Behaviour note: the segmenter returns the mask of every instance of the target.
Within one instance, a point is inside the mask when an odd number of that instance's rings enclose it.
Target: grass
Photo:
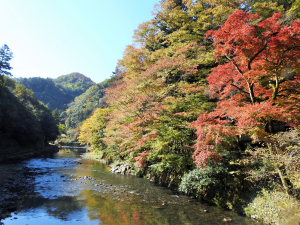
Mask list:
[[[295,198],[291,196],[286,193],[279,191],[270,191],[262,190],[262,192],[255,198],[253,202],[248,205],[245,209],[247,215],[255,218],[264,222],[268,224],[275,224],[288,225],[299,224],[300,218],[300,214],[299,210],[300,204]]]

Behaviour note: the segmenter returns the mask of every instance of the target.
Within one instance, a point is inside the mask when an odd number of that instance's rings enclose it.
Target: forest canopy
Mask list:
[[[187,1],[164,0],[155,6],[152,20],[140,24],[134,33],[134,43],[127,46],[117,68],[116,80],[109,88],[105,89],[105,96],[109,111],[98,110],[82,124],[79,141],[91,144],[91,149],[105,159],[132,162],[140,174],[151,179],[196,195],[220,205],[230,207],[241,204],[238,196],[255,190],[254,186],[285,191],[289,193],[299,193],[299,179],[294,176],[299,167],[291,167],[279,159],[285,158],[296,145],[286,146],[282,136],[276,136],[277,131],[287,131],[290,127],[295,129],[286,133],[291,139],[299,124],[300,80],[299,74],[300,56],[300,38],[299,1],[249,1],[245,0]],[[294,161],[300,156],[296,152],[292,157]],[[222,187],[220,191],[216,191],[216,186]]]

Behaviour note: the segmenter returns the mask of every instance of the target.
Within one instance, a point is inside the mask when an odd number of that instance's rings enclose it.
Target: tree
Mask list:
[[[299,123],[300,95],[299,75],[300,63],[300,21],[293,21],[291,26],[281,27],[280,20],[281,14],[277,13],[256,25],[252,23],[258,18],[258,14],[252,15],[237,9],[219,30],[207,32],[207,37],[214,41],[216,59],[227,58],[227,63],[215,67],[207,79],[209,84],[211,95],[220,99],[214,111],[201,114],[192,124],[197,130],[197,141],[193,157],[197,166],[204,167],[211,156],[220,161],[221,145],[225,138],[243,134],[250,136],[254,141],[265,140],[269,132],[274,132],[273,121],[282,121],[291,126]]]
[[[295,0],[290,9],[288,12],[288,16],[289,15],[293,17],[295,17],[295,19],[299,19],[300,17],[300,0]]]
[[[57,125],[59,124],[60,120],[60,114],[58,110],[59,109],[56,109],[52,111],[52,115]]]
[[[9,77],[5,77],[5,85],[0,85],[0,148],[4,148],[31,146],[35,146],[42,147],[44,143],[44,133],[41,127],[40,123],[38,119],[34,114],[32,110],[28,110],[24,104],[20,101],[21,95],[16,97],[11,90],[14,89],[14,86],[4,86],[8,83],[14,83],[12,82],[8,82]]]
[[[12,69],[12,68],[9,61],[13,58],[13,54],[10,50],[8,46],[5,43],[0,49],[0,77],[2,81],[4,75],[5,76],[12,76],[10,72],[8,71]]]
[[[104,109],[99,108],[94,111],[92,116],[86,120],[84,122],[80,128],[80,133],[78,139],[78,141],[82,144],[87,144],[87,143],[91,144],[91,149],[93,150],[97,150],[104,151],[107,146],[105,142],[105,141],[102,140],[103,136],[104,138],[103,131],[106,126],[108,121],[107,121],[106,117],[112,112],[112,108],[108,108]]]
[[[296,0],[250,0],[251,4],[254,5],[256,3],[265,3],[263,2],[270,3],[276,3],[280,6],[282,5],[285,9],[286,10],[290,9],[292,5],[295,1]]]
[[[100,108],[104,106],[100,99],[104,98],[104,90],[106,86],[107,88],[106,82],[103,82],[99,84],[95,84],[92,86],[82,94],[76,97],[73,102],[71,102],[68,106],[70,110],[70,113],[67,118],[65,122],[65,125],[69,128],[73,128],[80,127],[83,121],[90,117],[92,113],[96,108]]]
[[[270,17],[275,13],[283,12],[284,11],[284,7],[282,5],[278,6],[278,3],[268,2],[256,2],[253,6],[252,10],[250,11],[253,13],[257,13],[262,17],[265,19]]]
[[[13,92],[14,92],[16,96],[23,105],[27,110],[27,111],[32,112],[38,121],[44,133],[44,140],[46,145],[47,145],[49,141],[54,141],[56,138],[58,134],[58,128],[55,119],[48,108],[41,102],[34,98],[33,93],[33,91],[28,89],[23,85],[21,84],[17,84]]]
[[[213,58],[213,41],[205,39],[205,33],[210,29],[217,29],[235,9],[247,8],[247,0],[185,1],[164,0],[155,7],[155,18],[140,25],[134,36],[136,45],[127,47],[118,65],[118,80],[106,92],[107,102],[115,111],[108,116],[108,124],[104,130],[105,136],[103,140],[113,148],[116,157],[121,155],[123,159],[130,160],[134,159],[138,161],[136,165],[144,168],[140,171],[146,171],[158,181],[171,185],[176,184],[187,170],[194,166],[191,158],[193,150],[191,147],[194,143],[195,137],[195,130],[187,124],[195,120],[202,110],[210,110],[213,103],[208,103],[208,99],[204,97],[203,93],[207,75],[216,64]]]

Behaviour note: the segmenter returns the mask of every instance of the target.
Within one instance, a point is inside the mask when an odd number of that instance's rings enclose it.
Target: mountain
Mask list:
[[[63,111],[67,109],[67,105],[73,101],[75,97],[83,93],[90,87],[95,84],[90,78],[88,78],[82,74],[78,73],[72,73],[67,75],[63,75],[55,79],[47,78],[36,77],[28,78],[16,78],[17,84],[22,84],[26,87],[34,92],[34,97],[45,104],[52,111],[55,109],[60,109],[58,110]]]
[[[35,97],[46,105],[51,111],[58,109],[58,120],[65,125],[68,136],[70,140],[76,140],[76,136],[78,131],[77,127],[80,127],[83,121],[90,117],[95,109],[105,107],[105,96],[104,89],[110,86],[116,78],[116,75],[98,84],[94,83],[91,79],[79,73],[72,73],[70,74],[61,76],[55,79],[35,77],[31,78],[17,78],[15,83],[21,84],[32,90]]]
[[[53,81],[56,85],[58,87],[65,91],[66,93],[74,98],[77,96],[81,95],[83,93],[90,87],[96,83],[91,80],[91,79],[82,74],[78,73],[71,73],[71,74],[59,76],[58,78],[54,79],[53,80]]]
[[[86,92],[77,97],[76,97],[74,101],[68,105],[68,109],[65,116],[67,116],[66,119],[65,123],[68,128],[76,128],[80,126],[83,121],[90,117],[93,111],[97,108],[103,108],[104,104],[103,97],[104,99],[104,90],[107,86],[108,88],[107,81],[104,81],[104,82],[91,86]]]

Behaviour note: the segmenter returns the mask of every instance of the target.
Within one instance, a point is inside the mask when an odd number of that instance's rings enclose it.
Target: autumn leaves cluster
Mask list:
[[[236,142],[237,135],[247,135],[255,141],[264,141],[272,130],[273,121],[281,121],[288,126],[295,126],[299,123],[300,91],[299,75],[300,43],[300,22],[294,5],[287,6],[275,3],[259,2],[243,0],[238,1],[232,0],[201,1],[189,0],[166,0],[155,6],[153,19],[140,25],[134,34],[134,43],[125,49],[123,57],[119,62],[116,71],[116,80],[106,91],[106,101],[108,108],[96,110],[91,118],[85,121],[81,128],[79,139],[81,143],[90,143],[93,150],[98,151],[105,157],[130,160],[138,167],[145,168],[160,179],[167,179],[170,184],[195,166],[205,167],[211,157],[216,163],[222,160],[222,152],[230,142]],[[260,11],[263,6],[266,10]]]

